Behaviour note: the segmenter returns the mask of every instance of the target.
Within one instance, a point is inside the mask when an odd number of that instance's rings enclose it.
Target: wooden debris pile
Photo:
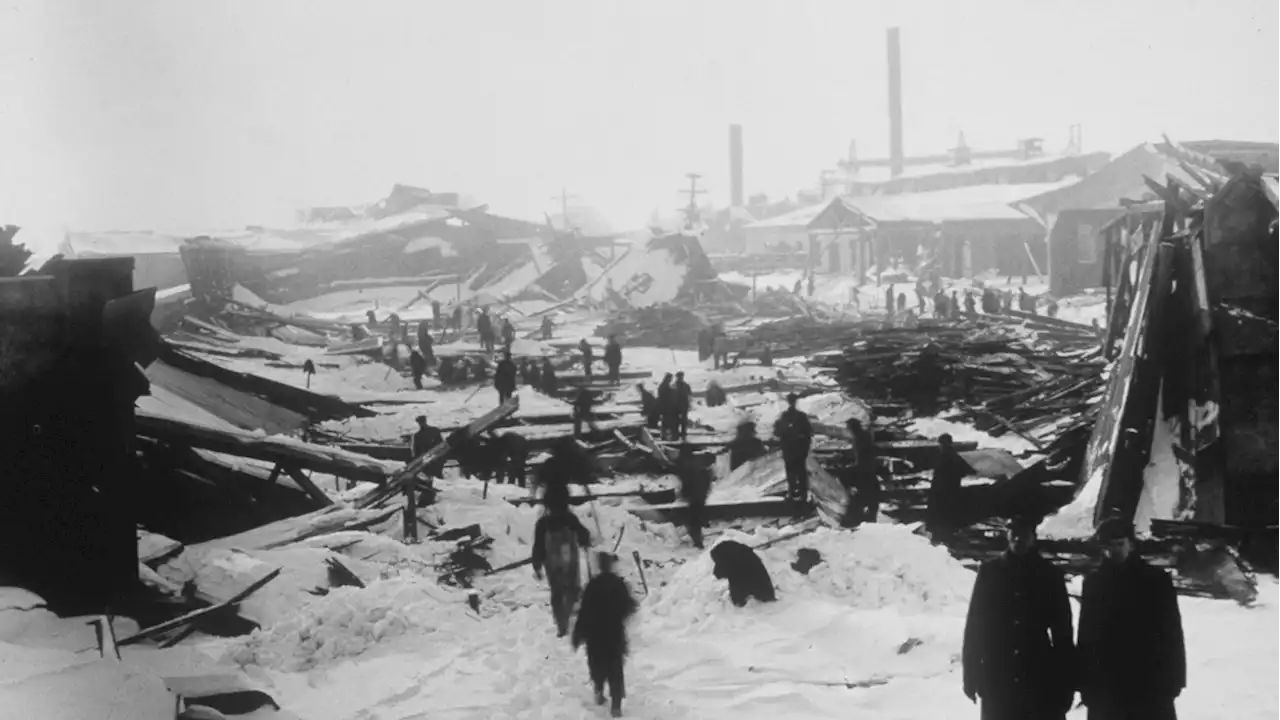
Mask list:
[[[698,333],[710,323],[692,311],[679,305],[665,304],[646,308],[630,309],[614,314],[603,324],[596,328],[595,335],[599,337],[617,336],[628,345],[666,347],[697,348]]]

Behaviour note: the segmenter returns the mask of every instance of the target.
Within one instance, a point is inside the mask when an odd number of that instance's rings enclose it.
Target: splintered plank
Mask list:
[[[118,646],[133,644],[177,628],[211,614],[240,603],[275,578],[282,572],[281,568],[276,568],[260,579],[251,584],[228,600],[197,610],[144,629],[133,635],[117,641]]]

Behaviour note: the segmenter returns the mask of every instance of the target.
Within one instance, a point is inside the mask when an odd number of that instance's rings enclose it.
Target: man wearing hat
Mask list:
[[[755,422],[745,419],[738,424],[735,437],[728,443],[730,471],[734,470],[745,463],[767,454],[767,448],[761,439],[757,436]]]
[[[1132,524],[1124,518],[1113,516],[1100,523],[1095,536],[1102,549],[1103,563],[1083,580],[1078,643],[1080,690],[1090,720],[1112,720],[1139,718],[1146,720],[1175,720],[1175,700],[1186,685],[1186,654],[1180,612],[1170,574],[1145,562],[1134,549]]]
[[[797,407],[798,396],[793,392],[787,395],[788,408],[781,413],[774,426],[774,434],[781,443],[787,482],[789,499],[796,501],[805,501],[808,495],[807,470],[806,464],[813,432],[811,423],[807,415]]]
[[[687,437],[689,412],[691,407],[692,395],[692,389],[685,380],[685,375],[683,371],[676,372],[673,393],[676,425],[675,430],[679,440],[684,441]]]
[[[703,549],[702,529],[705,524],[705,505],[712,483],[711,470],[693,454],[693,446],[686,443],[681,446],[676,465],[676,474],[681,483],[680,492],[687,505],[686,527],[695,548]]]
[[[997,558],[983,562],[977,574],[966,621],[962,652],[964,693],[972,702],[981,697],[981,715],[984,720],[1011,718],[1063,718],[1071,706],[1075,688],[1071,613],[1063,574],[1035,550],[1035,530],[1039,517],[1019,516],[1010,521],[1007,532],[1008,550]]]

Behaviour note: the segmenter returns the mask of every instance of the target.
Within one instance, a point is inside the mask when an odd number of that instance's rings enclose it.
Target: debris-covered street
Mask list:
[[[522,79],[499,82],[483,62],[443,73],[431,102],[466,96],[518,98],[555,153],[575,145],[541,118],[529,68],[585,70],[515,32],[533,21],[441,9],[355,17],[228,14],[209,25],[192,18],[141,14],[206,49],[243,43],[244,64],[257,57],[270,27],[281,65],[260,62],[263,74],[319,89],[311,61],[343,75],[323,91],[350,107],[350,127],[318,138],[305,126],[262,156],[310,159],[264,179],[246,169],[234,199],[208,181],[191,190],[263,219],[139,201],[125,187],[160,187],[135,169],[121,169],[121,206],[80,215],[59,199],[59,230],[25,220],[37,202],[19,183],[0,207],[0,718],[411,720],[416,718],[1273,718],[1278,710],[1276,286],[1279,144],[1241,118],[1177,119],[1178,104],[1136,105],[1085,148],[1080,123],[1062,141],[1024,136],[1048,121],[924,83],[922,57],[988,68],[940,34],[938,19],[905,23],[896,12],[836,24],[858,28],[858,129],[889,144],[851,142],[834,170],[793,159],[850,140],[826,128],[780,151],[779,120],[758,109],[727,120],[718,100],[687,93],[720,85],[712,50],[697,52],[685,99],[698,123],[714,124],[715,152],[635,136],[636,149],[595,144],[584,128],[610,122],[633,129],[660,111],[584,111],[565,119],[581,136],[582,156],[496,165],[435,161],[452,144],[474,148],[469,132],[503,144],[473,104],[413,106],[430,132],[404,141],[402,164],[373,161],[357,173],[343,143],[367,136],[369,156],[399,156],[386,137],[407,128],[363,106],[413,103],[390,63],[418,66],[426,26],[437,44],[474,37]],[[623,49],[656,20],[619,8],[625,32],[597,18],[581,21],[620,45],[616,53],[539,26],[640,88],[659,63],[622,63]],[[264,129],[296,102],[327,128],[317,102],[292,96],[252,102]],[[314,54],[317,38],[356,37],[379,61]],[[1024,138],[1001,151],[987,131],[953,138],[963,117]],[[783,98],[783,87],[741,76],[724,95]],[[778,32],[798,20],[737,7],[744,21]],[[501,25],[527,52],[494,48],[482,26]],[[206,132],[225,137],[274,137],[205,118]],[[755,55],[690,19],[729,58]],[[1076,70],[1081,82],[1111,77],[1112,66]],[[687,172],[688,163],[715,163],[728,173]],[[637,178],[663,167],[661,192]],[[437,72],[457,58],[432,45]]]

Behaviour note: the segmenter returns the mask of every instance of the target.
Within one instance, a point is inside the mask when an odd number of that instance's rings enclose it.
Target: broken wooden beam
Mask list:
[[[327,473],[358,481],[381,483],[385,481],[389,468],[380,461],[331,447],[311,444],[295,440],[261,436],[238,430],[219,429],[135,410],[135,428],[139,436],[151,438],[165,443],[188,446],[236,456],[256,459],[294,467]]]
[[[277,467],[282,467],[302,490],[322,507],[334,504],[333,500],[317,486],[312,481],[301,469],[296,466],[289,466],[277,465]]]
[[[276,568],[232,597],[222,602],[190,612],[178,617],[141,630],[133,635],[120,640],[117,644],[121,646],[133,644],[192,622],[210,614],[237,604],[245,599],[274,579],[282,572],[281,568]]]

